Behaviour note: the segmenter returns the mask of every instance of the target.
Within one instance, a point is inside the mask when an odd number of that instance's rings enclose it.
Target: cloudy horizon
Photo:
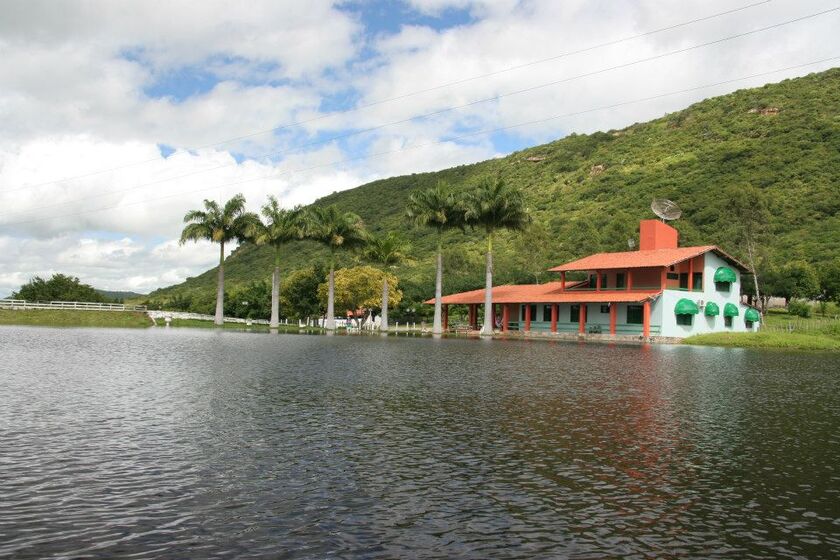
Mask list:
[[[240,8],[228,2],[6,1],[0,25],[0,131],[0,298],[8,295],[33,276],[63,272],[101,289],[143,292],[178,283],[215,265],[218,253],[206,244],[177,245],[184,213],[208,198],[225,199],[241,191],[254,211],[273,193],[287,206],[310,203],[325,195],[389,176],[435,170],[492,158],[572,134],[619,128],[658,117],[709,97],[824,70],[838,65],[840,10],[824,0],[674,3],[652,0],[609,2],[534,0],[374,0],[364,1],[252,2]]]

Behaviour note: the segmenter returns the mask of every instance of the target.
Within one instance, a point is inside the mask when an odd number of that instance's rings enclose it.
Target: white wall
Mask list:
[[[703,273],[703,291],[690,292],[670,289],[664,291],[662,295],[655,303],[652,310],[652,324],[660,324],[662,337],[685,337],[693,335],[714,332],[745,332],[758,329],[757,323],[751,330],[746,327],[744,315],[748,307],[740,303],[740,287],[741,275],[737,268],[714,253],[705,253]],[[705,317],[704,308],[700,308],[700,313],[694,316],[692,325],[677,325],[674,310],[677,303],[681,298],[687,298],[698,304],[712,302],[718,303],[720,314],[715,317]],[[736,272],[736,281],[730,287],[729,292],[718,291],[713,280],[716,269],[722,266],[727,266]],[[739,307],[739,316],[732,319],[732,327],[726,328],[723,314],[725,303],[732,303]]]

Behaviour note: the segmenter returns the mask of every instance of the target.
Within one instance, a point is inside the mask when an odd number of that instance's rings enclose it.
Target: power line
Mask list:
[[[164,200],[190,194],[194,194],[257,181],[275,179],[281,176],[304,172],[326,167],[362,160],[443,144],[470,137],[494,133],[557,120],[649,101],[724,85],[815,65],[840,59],[840,55],[745,76],[653,95],[589,109],[550,116],[545,118],[523,122],[512,125],[467,133],[428,143],[405,146],[401,148],[379,152],[293,170],[289,170],[253,178],[206,187],[159,197],[76,212],[8,223],[0,225],[6,227],[76,216]]]
[[[616,65],[505,93],[434,111],[427,113],[389,122],[327,138],[302,144],[291,149],[264,153],[257,158],[293,153],[303,148],[326,143],[386,128],[392,126],[439,115],[512,96],[530,92],[592,76],[649,62],[766,31],[840,10],[840,6],[830,9],[729,36]],[[239,164],[234,162],[189,172],[167,178],[79,198],[74,200],[84,200],[123,193],[221,169],[235,167]],[[54,203],[29,210],[23,213],[33,213],[44,209],[62,205],[66,203]],[[5,192],[16,192],[13,190]]]
[[[183,149],[174,153],[172,157],[177,157],[190,151],[219,146],[253,137],[358,111],[387,103],[497,75],[603,48],[642,38],[731,14],[769,3],[774,0],[762,0],[753,3],[660,28],[566,52],[556,55],[449,82],[375,101],[365,104],[332,112],[328,114],[289,123],[279,126],[211,143]],[[75,180],[145,164],[160,161],[156,158],[134,162],[64,178],[24,186],[7,192],[13,192],[26,188],[34,188],[51,184]]]

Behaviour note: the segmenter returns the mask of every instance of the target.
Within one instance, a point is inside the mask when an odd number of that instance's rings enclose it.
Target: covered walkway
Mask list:
[[[579,334],[587,333],[587,326],[605,334],[599,322],[587,321],[589,304],[600,304],[600,309],[608,308],[608,334],[635,334],[627,330],[628,325],[619,325],[618,316],[620,304],[624,304],[625,318],[628,312],[627,304],[635,304],[640,307],[640,322],[638,334],[647,337],[651,336],[651,301],[661,294],[661,290],[641,290],[607,291],[579,289],[584,283],[578,282],[567,285],[563,281],[537,285],[508,285],[493,287],[492,294],[494,325],[502,332],[513,330],[530,332],[534,329],[553,333],[570,332],[573,323]],[[466,305],[468,309],[468,323],[472,329],[479,330],[479,306],[484,304],[485,289],[479,289],[442,297],[444,330],[449,328],[449,305]],[[561,321],[561,305],[566,313]],[[434,304],[433,298],[425,303]],[[542,321],[536,316],[542,314]]]

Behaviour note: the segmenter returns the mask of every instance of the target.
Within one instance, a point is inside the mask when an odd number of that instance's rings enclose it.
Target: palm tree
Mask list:
[[[432,334],[442,334],[441,314],[442,308],[441,300],[442,296],[442,237],[445,230],[464,227],[464,210],[459,200],[444,182],[439,182],[435,187],[413,193],[410,197],[406,213],[408,218],[412,220],[416,225],[431,227],[436,230],[437,236],[436,271],[435,303]]]
[[[396,233],[392,232],[382,236],[370,236],[365,254],[368,259],[382,266],[386,270],[383,279],[382,303],[380,331],[385,332],[389,331],[388,318],[388,300],[389,296],[388,269],[392,268],[406,260],[409,246],[406,240]]]
[[[499,229],[522,230],[531,222],[528,211],[525,207],[522,192],[518,189],[507,185],[501,178],[492,179],[486,178],[467,196],[465,219],[467,224],[475,228],[483,228],[487,236],[485,297],[485,310],[484,321],[481,331],[481,335],[491,335],[493,331],[492,294],[492,276],[493,272],[492,245],[494,232]]]
[[[235,240],[243,240],[247,238],[247,233],[259,219],[257,215],[245,211],[245,197],[241,194],[237,194],[221,207],[217,202],[204,199],[205,211],[193,210],[188,212],[183,219],[187,224],[181,233],[180,244],[184,244],[189,241],[209,240],[220,244],[220,254],[215,316],[215,324],[221,326],[224,320],[224,253],[225,243]]]
[[[280,253],[283,246],[289,242],[303,238],[305,233],[305,226],[302,208],[298,206],[292,209],[281,208],[277,199],[273,196],[268,196],[268,203],[262,207],[261,212],[266,221],[257,221],[249,232],[249,236],[254,243],[260,245],[270,245],[274,250],[274,267],[272,279],[271,306],[271,316],[269,325],[272,329],[279,327],[279,297],[280,275]]]
[[[335,284],[334,280],[335,266],[335,258],[337,250],[351,250],[364,247],[367,237],[362,221],[356,214],[349,212],[343,213],[334,205],[324,207],[314,207],[308,211],[306,237],[323,244],[329,249],[330,257],[327,315],[325,329],[330,330],[335,330],[334,304],[335,296]]]

